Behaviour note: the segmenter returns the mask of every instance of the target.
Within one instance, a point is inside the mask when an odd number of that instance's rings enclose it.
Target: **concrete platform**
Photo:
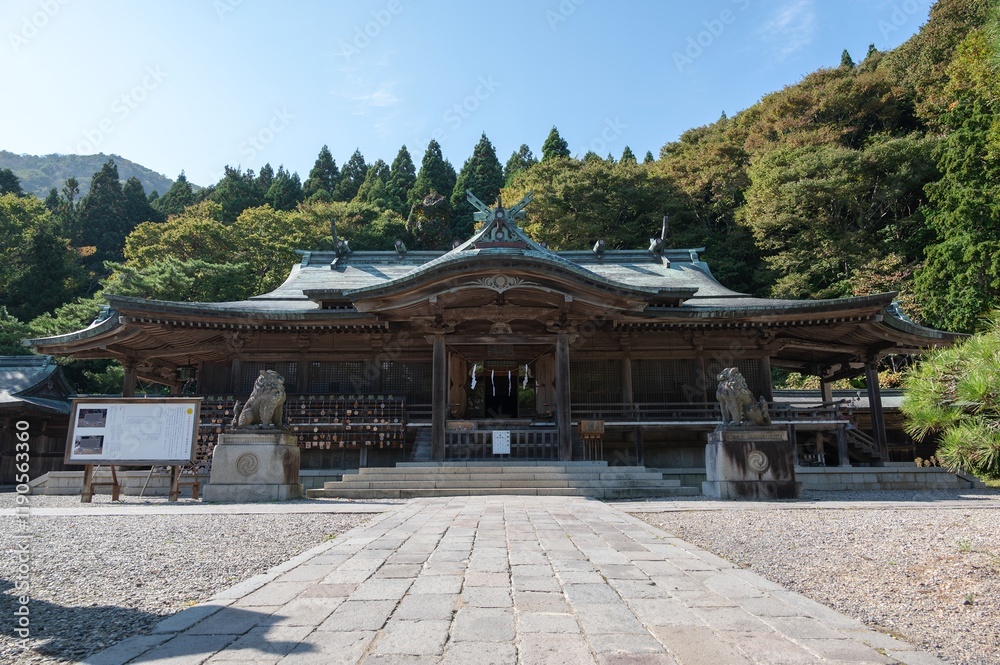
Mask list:
[[[130,638],[84,661],[93,665],[132,663],[212,664],[383,663],[570,663],[660,663],[676,665],[749,665],[759,663],[851,663],[924,665],[942,663],[935,657],[783,588],[602,503],[588,499],[503,496],[421,499],[403,504],[367,524],[159,623],[150,634]]]

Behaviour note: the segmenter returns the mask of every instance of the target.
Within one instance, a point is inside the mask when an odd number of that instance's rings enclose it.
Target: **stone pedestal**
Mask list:
[[[256,502],[294,499],[303,497],[303,490],[299,480],[300,452],[294,437],[281,431],[251,430],[233,430],[220,436],[214,451],[210,481],[204,489],[203,497],[206,501],[223,502]]]
[[[802,484],[795,481],[794,452],[793,443],[788,440],[788,432],[784,427],[721,427],[710,433],[706,453],[706,470],[707,480],[702,483],[703,495],[718,499],[741,500],[791,499],[800,497]]]

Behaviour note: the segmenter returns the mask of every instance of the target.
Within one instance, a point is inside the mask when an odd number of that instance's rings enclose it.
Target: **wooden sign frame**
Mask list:
[[[195,446],[200,418],[201,397],[146,398],[96,397],[73,398],[64,459],[66,465],[189,465],[194,463]]]

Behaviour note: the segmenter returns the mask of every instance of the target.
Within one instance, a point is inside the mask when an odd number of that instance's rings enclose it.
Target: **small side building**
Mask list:
[[[16,480],[15,465],[19,460],[16,456],[17,431],[27,431],[29,436],[29,475],[32,480],[50,471],[64,470],[63,460],[73,388],[51,356],[26,355],[22,356],[0,356],[0,485],[14,485]]]

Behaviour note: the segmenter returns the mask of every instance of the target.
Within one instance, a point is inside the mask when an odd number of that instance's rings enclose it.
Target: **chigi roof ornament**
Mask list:
[[[475,243],[474,248],[497,247],[527,248],[528,244],[526,238],[516,224],[516,220],[523,218],[526,214],[524,209],[533,198],[533,192],[529,192],[517,203],[508,209],[503,206],[502,198],[498,197],[497,206],[493,209],[484,203],[470,191],[467,191],[467,200],[479,210],[473,216],[475,221],[484,223],[484,232]]]

